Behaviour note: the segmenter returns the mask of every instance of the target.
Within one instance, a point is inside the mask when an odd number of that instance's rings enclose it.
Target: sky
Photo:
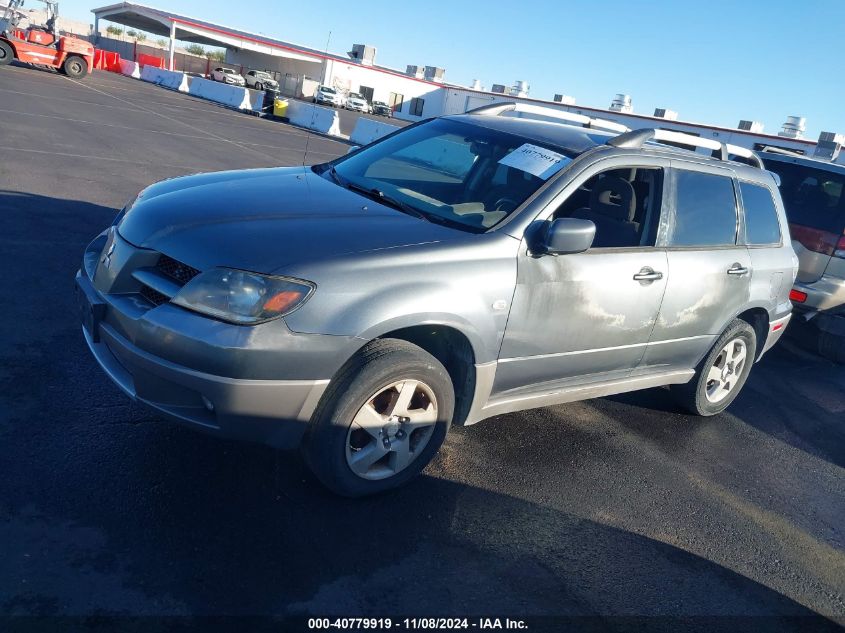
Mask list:
[[[845,29],[845,0],[544,0],[540,1],[410,0],[351,2],[347,0],[290,1],[236,3],[222,0],[138,0],[144,4],[324,50],[331,31],[328,51],[343,54],[356,42],[377,47],[377,63],[403,70],[409,64],[445,67],[445,81],[467,86],[476,78],[488,89],[495,83],[512,86],[516,80],[529,81],[531,98],[550,99],[557,93],[573,96],[579,105],[607,108],[616,93],[631,94],[634,112],[651,115],[656,107],[676,110],[681,120],[735,127],[741,118],[763,122],[767,133],[777,133],[788,115],[804,116],[807,120],[806,138],[816,139],[820,131],[845,132],[845,90],[842,36]],[[62,0],[61,14],[93,23],[92,7],[113,4],[115,0]]]

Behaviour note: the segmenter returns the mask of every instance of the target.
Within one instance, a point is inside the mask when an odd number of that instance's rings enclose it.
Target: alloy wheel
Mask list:
[[[417,459],[431,439],[438,419],[438,406],[433,390],[422,381],[407,379],[392,383],[382,388],[370,397],[354,417],[347,434],[346,453],[347,464],[356,475],[364,479],[377,480],[388,478],[402,471]]]
[[[708,373],[705,391],[707,400],[714,404],[722,401],[732,393],[741,378],[747,359],[747,347],[745,341],[739,337],[727,343],[716,358]]]

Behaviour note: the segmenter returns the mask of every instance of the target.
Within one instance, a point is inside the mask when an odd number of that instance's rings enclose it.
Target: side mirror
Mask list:
[[[589,249],[593,242],[596,230],[595,224],[590,220],[575,218],[559,218],[554,220],[549,224],[542,241],[542,247],[545,253],[562,255],[580,253]]]
[[[349,154],[358,150],[362,146],[356,145],[351,145],[346,153]]]

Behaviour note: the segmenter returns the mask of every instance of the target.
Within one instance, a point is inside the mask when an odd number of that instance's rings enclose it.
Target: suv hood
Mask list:
[[[380,204],[327,180],[306,167],[295,167],[200,174],[157,183],[143,191],[118,225],[120,235],[135,246],[156,250],[201,270],[219,265],[264,273],[281,272],[287,265],[374,250],[394,248],[466,237],[462,231],[426,222]]]

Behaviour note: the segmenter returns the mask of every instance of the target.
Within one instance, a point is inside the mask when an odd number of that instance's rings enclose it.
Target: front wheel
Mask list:
[[[402,340],[384,339],[372,342],[352,358],[332,381],[312,419],[312,425],[303,443],[302,450],[304,458],[319,480],[331,490],[343,496],[356,497],[378,493],[403,485],[421,472],[434,456],[446,437],[454,411],[454,389],[448,373],[440,362],[422,349]]]
[[[88,73],[88,64],[83,58],[76,56],[70,56],[65,61],[62,67],[62,71],[69,77],[73,79],[79,79],[85,77]]]
[[[0,66],[10,64],[14,58],[14,54],[12,49],[10,45],[4,41],[0,41]]]
[[[724,333],[719,337],[709,353],[699,365],[691,382],[681,385],[672,385],[670,389],[677,402],[691,413],[702,416],[711,416],[723,412],[736,398],[746,381],[756,357],[756,333],[748,322],[738,319],[733,321]]]

